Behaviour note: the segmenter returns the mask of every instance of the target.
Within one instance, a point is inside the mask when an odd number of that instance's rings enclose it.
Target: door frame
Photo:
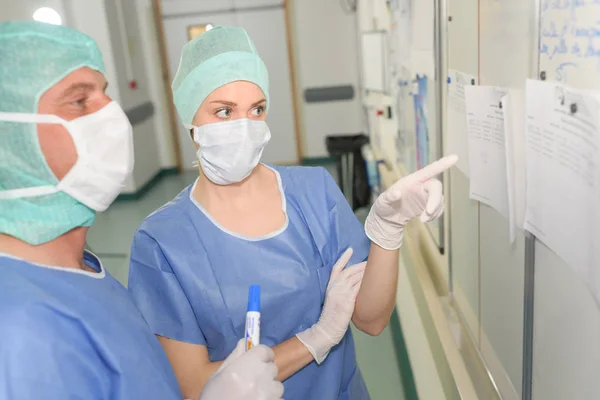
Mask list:
[[[171,127],[171,134],[175,149],[175,154],[178,172],[181,173],[183,170],[183,162],[178,134],[177,115],[171,88],[172,77],[170,75],[167,56],[166,45],[162,15],[161,0],[152,0],[152,6],[159,47],[159,53],[161,61],[161,72],[164,90],[167,100],[167,107],[170,129]]]
[[[295,37],[295,33],[293,21],[292,0],[283,0],[284,18],[284,22],[286,29],[286,35],[288,54],[288,60],[291,85],[292,104],[294,119],[294,136],[296,140],[296,148],[298,163],[303,162],[305,157],[302,126],[301,124],[302,118],[301,108],[302,102],[299,98],[301,91],[296,72],[296,64]]]

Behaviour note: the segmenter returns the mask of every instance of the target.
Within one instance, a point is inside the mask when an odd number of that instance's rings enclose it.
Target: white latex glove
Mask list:
[[[285,389],[282,383],[275,380],[278,370],[274,362],[274,353],[270,348],[263,345],[259,345],[244,353],[245,340],[241,339],[234,350],[227,358],[218,370],[206,383],[199,400],[281,400]]]
[[[323,309],[319,319],[312,327],[296,335],[312,354],[317,363],[322,363],[328,355],[331,348],[340,343],[348,328],[354,311],[356,298],[360,287],[366,266],[366,262],[354,265],[344,269],[353,254],[353,250],[349,248],[334,265],[327,288]]]
[[[395,250],[401,247],[405,228],[408,222],[414,218],[419,217],[422,222],[429,222],[438,218],[444,213],[444,200],[442,183],[433,178],[455,165],[458,160],[457,155],[451,155],[443,158],[404,178],[400,179],[378,197],[373,205],[365,222],[365,231],[370,240],[386,250]]]

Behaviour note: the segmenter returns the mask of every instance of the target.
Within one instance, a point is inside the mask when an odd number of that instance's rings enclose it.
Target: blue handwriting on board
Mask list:
[[[555,71],[556,73],[556,80],[559,82],[563,82],[567,81],[567,68],[570,67],[577,69],[577,64],[568,62],[567,63],[563,63],[558,66]]]
[[[598,70],[600,73],[600,21],[595,21],[591,23],[578,20],[577,16],[588,15],[593,15],[600,11],[600,0],[542,0],[542,20],[541,35],[539,47],[539,53],[541,57],[550,60],[556,59],[561,62],[556,69],[556,79],[560,81],[567,81],[567,69],[577,69],[581,60],[594,59]]]
[[[600,4],[600,0],[544,0],[542,3],[542,12],[549,10],[571,10],[571,17],[574,18],[576,17],[576,10],[589,4],[594,4],[592,3]]]

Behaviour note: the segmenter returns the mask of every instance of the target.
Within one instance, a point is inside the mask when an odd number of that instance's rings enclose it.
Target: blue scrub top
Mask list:
[[[193,187],[188,187],[173,200],[148,217],[136,232],[132,248],[129,281],[129,291],[154,333],[174,340],[206,346],[212,362],[225,359],[244,335],[245,319],[249,286],[256,284],[261,285],[261,343],[271,346],[281,343],[316,323],[321,313],[327,286],[333,265],[348,247],[355,249],[351,264],[366,260],[371,243],[332,176],[322,167],[270,167],[276,172],[282,197],[282,208],[286,214],[286,223],[281,229],[263,237],[251,238],[221,228],[192,197]],[[349,329],[340,344],[333,348],[321,366],[314,361],[284,382],[286,400],[370,399],[356,362],[352,335]]]
[[[37,265],[0,253],[0,388],[0,400],[124,399],[182,400],[182,396],[177,381],[164,351],[133,303],[124,287],[108,274],[94,254],[85,253],[84,260],[96,273],[79,270]]]

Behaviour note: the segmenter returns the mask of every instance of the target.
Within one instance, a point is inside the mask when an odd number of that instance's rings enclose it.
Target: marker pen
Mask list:
[[[260,344],[260,285],[252,285],[249,290],[248,303],[246,319],[246,328],[245,337],[246,343],[245,350],[247,351]]]

